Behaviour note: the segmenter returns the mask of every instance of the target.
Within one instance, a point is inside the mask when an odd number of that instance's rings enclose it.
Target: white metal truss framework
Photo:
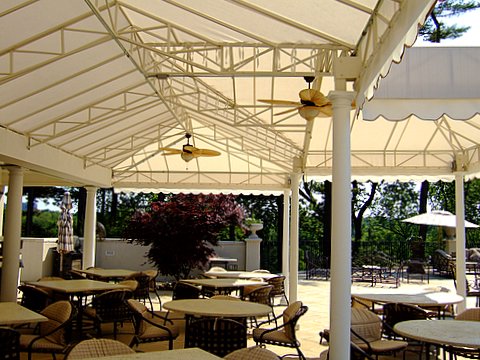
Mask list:
[[[310,175],[329,177],[331,170],[331,119],[317,119],[312,125],[295,112],[279,116],[274,115],[281,110],[258,102],[260,98],[298,100],[298,91],[306,87],[303,76],[315,76],[314,86],[326,94],[333,88],[335,58],[356,56],[362,65],[352,86],[359,91],[359,104],[370,94],[377,79],[371,72],[386,41],[392,35],[411,5],[406,1],[391,0],[373,1],[306,1],[286,13],[281,10],[282,2],[268,3],[262,0],[205,1],[173,0],[73,1],[69,4],[40,0],[0,8],[0,20],[9,28],[35,15],[36,21],[31,28],[9,34],[0,50],[0,126],[8,132],[24,135],[29,152],[46,146],[81,159],[85,168],[97,167],[111,170],[113,186],[170,186],[270,188],[286,189],[291,172],[302,171]],[[352,148],[353,165],[368,173],[376,167],[387,168],[423,155],[417,151],[397,152],[385,144],[381,149]],[[192,132],[195,146],[220,151],[222,156],[214,159],[198,158],[187,165],[177,157],[163,155],[162,147],[182,147],[185,132]],[[340,14],[350,26],[334,25],[329,18]],[[423,20],[427,10],[410,21],[415,25]],[[402,52],[392,48],[390,58],[395,60]],[[352,137],[359,121],[352,119]],[[389,65],[388,65],[377,69],[384,74]],[[407,39],[395,46],[402,49]]]

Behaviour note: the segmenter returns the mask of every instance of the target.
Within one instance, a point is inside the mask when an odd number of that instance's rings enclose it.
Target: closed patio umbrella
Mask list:
[[[435,211],[424,213],[402,220],[403,222],[407,222],[422,225],[428,225],[441,226],[455,228],[456,226],[456,215],[453,214],[447,211],[439,210],[435,210]],[[465,228],[477,228],[480,226],[465,220]]]
[[[57,222],[58,228],[58,235],[57,250],[60,255],[60,275],[63,271],[63,255],[70,252],[74,250],[73,233],[73,219],[70,211],[72,208],[72,202],[71,197],[69,192],[65,192],[60,206],[61,208],[61,212],[59,218]]]

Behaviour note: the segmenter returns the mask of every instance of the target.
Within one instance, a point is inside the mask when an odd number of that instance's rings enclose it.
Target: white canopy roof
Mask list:
[[[414,43],[419,23],[423,22],[435,1],[361,0],[304,0],[300,2],[255,0],[181,0],[65,1],[43,0],[29,2],[9,0],[0,3],[0,105],[0,165],[20,165],[28,169],[24,179],[26,185],[91,185],[107,187],[283,190],[288,187],[291,172],[303,171],[309,176],[331,177],[331,119],[322,117],[308,123],[295,112],[279,116],[273,115],[282,110],[257,101],[262,98],[298,101],[298,92],[307,86],[302,76],[316,76],[315,87],[327,95],[334,87],[333,77],[345,81],[357,91],[357,105],[372,96],[379,74],[386,74],[392,61],[399,61],[405,45]],[[435,161],[406,142],[394,145],[394,130],[400,124],[383,121],[365,122],[355,118],[352,122],[352,174],[369,176],[389,174],[447,174],[452,155],[451,149],[434,155]],[[164,147],[181,148],[187,131],[192,133],[194,146],[220,151],[222,156],[196,159],[187,164],[178,156],[165,156],[160,149]],[[7,173],[3,172],[1,183],[7,183]]]
[[[480,63],[480,49],[475,47],[415,47],[406,50],[402,63],[393,65],[387,77],[382,80],[374,98],[364,106],[362,113],[364,120],[375,120],[369,125],[379,130],[375,137],[377,142],[379,137],[386,139],[386,148],[391,149],[399,166],[405,169],[411,167],[413,174],[415,162],[424,169],[423,175],[434,175],[438,178],[453,179],[452,170],[464,171],[467,177],[478,176],[480,165],[479,161],[480,125],[480,87],[480,75],[478,71]],[[385,138],[380,131],[382,124],[385,126]],[[400,121],[389,122],[384,119]]]

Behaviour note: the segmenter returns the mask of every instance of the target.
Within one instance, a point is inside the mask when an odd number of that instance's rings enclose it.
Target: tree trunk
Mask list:
[[[24,231],[25,236],[32,236],[33,220],[34,207],[35,199],[35,192],[33,188],[31,187],[27,187],[29,188],[25,188],[25,192],[27,195],[27,203],[26,216],[25,229],[25,233]]]
[[[80,186],[79,191],[78,209],[77,216],[77,229],[76,234],[77,232],[78,236],[83,236],[84,232],[85,210],[86,212],[86,201],[87,193],[85,188],[81,187]]]
[[[420,190],[420,196],[419,213],[426,213],[427,211],[428,194],[429,188],[429,182],[425,180],[425,181],[422,182]],[[423,259],[425,255],[425,246],[427,234],[427,229],[428,229],[427,225],[420,225],[419,230],[419,237],[422,239],[423,243]]]

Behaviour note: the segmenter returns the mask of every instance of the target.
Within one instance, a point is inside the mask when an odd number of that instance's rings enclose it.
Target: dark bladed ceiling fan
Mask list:
[[[185,137],[187,140],[187,144],[183,145],[182,149],[170,148],[162,148],[159,150],[163,151],[163,155],[174,155],[179,154],[184,161],[188,162],[193,159],[200,157],[208,157],[219,156],[221,153],[217,151],[208,149],[200,149],[190,144],[190,138],[193,136],[189,133],[185,133]]]

